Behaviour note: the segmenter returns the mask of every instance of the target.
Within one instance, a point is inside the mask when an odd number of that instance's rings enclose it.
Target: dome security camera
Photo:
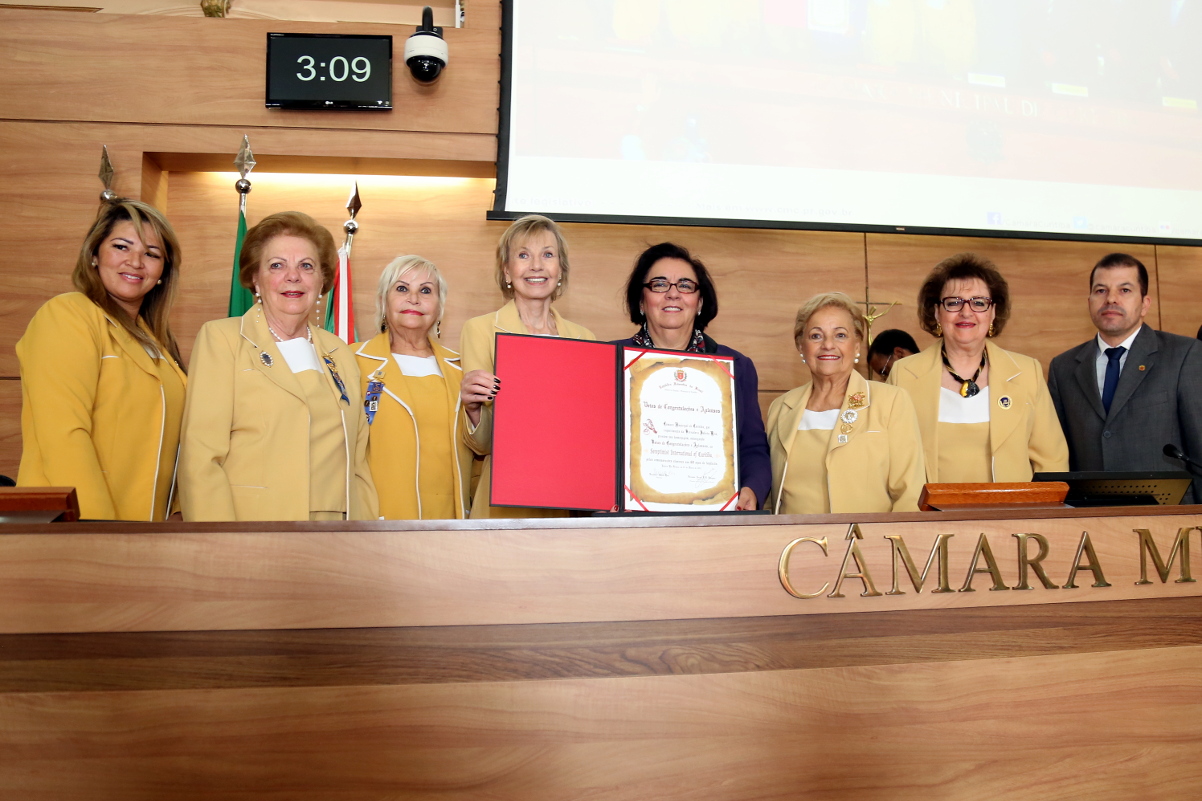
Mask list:
[[[406,41],[404,52],[405,62],[414,78],[423,83],[431,83],[437,79],[448,62],[448,46],[442,37],[443,28],[433,26],[433,10],[427,5],[423,10],[421,26]]]

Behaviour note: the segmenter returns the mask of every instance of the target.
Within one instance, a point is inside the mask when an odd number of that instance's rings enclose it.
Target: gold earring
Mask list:
[[[934,336],[939,337],[943,337],[943,330],[941,324],[937,322],[935,328]]]
[[[988,337],[994,337],[996,334],[994,324],[995,323],[991,322],[988,329],[987,334]]]

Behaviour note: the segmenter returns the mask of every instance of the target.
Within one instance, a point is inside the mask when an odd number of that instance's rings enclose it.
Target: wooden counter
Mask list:
[[[29,799],[611,799],[1070,799],[1191,798],[1202,786],[1202,582],[1184,580],[1202,555],[1202,506],[1105,512],[953,513],[871,516],[592,519],[404,524],[70,524],[0,527],[0,798]],[[895,590],[892,537],[902,536],[919,571],[940,536],[946,534],[949,592],[938,593],[938,557],[918,593],[902,565]],[[998,589],[980,552],[983,534],[1006,587],[1020,585],[1019,546],[1026,547],[1029,590]],[[788,572],[813,598],[791,596],[780,583],[781,552],[801,538]],[[1080,547],[1083,531],[1090,534],[1092,561]],[[1076,588],[1062,587],[1076,559]]]

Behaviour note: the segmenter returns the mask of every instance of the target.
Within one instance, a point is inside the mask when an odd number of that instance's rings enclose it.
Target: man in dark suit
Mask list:
[[[1052,359],[1049,374],[1049,389],[1070,448],[1070,470],[1141,471],[1183,469],[1183,464],[1162,454],[1165,444],[1175,444],[1188,456],[1202,460],[1202,341],[1155,330],[1143,322],[1151,303],[1146,267],[1131,255],[1116,253],[1104,257],[1092,270],[1090,280],[1089,311],[1098,336]],[[1200,497],[1192,485],[1181,502],[1197,503]]]

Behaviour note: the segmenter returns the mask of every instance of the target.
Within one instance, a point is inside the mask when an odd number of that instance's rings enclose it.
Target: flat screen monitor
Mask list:
[[[267,33],[266,108],[324,110],[392,110],[392,36],[372,35]]]

